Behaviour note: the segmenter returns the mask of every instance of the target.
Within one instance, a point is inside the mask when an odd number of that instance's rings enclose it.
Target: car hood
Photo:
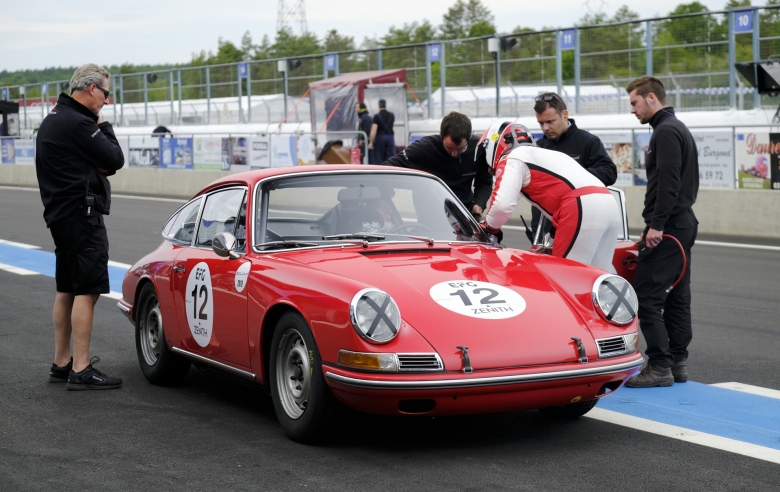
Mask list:
[[[578,356],[577,344],[571,338],[581,339],[590,357],[596,357],[595,343],[584,321],[543,275],[523,259],[531,253],[469,245],[444,248],[396,249],[373,247],[368,249],[314,254],[298,254],[290,258],[316,269],[351,278],[385,291],[393,297],[400,309],[402,318],[425,338],[441,356],[447,370],[462,370],[464,361],[460,347],[467,347],[471,365],[476,370],[577,362]]]

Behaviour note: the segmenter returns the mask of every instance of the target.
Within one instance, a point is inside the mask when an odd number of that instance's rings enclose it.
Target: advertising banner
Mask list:
[[[193,143],[193,168],[196,170],[221,170],[229,168],[229,154],[223,151],[223,138],[215,137],[195,137]]]
[[[742,133],[738,132],[736,135],[735,152],[738,181],[738,187],[742,189],[771,189],[770,167],[772,150],[775,151],[775,159],[777,158],[779,134],[772,134],[765,132],[748,132]],[[773,146],[771,138],[776,141]]]
[[[315,141],[311,134],[307,134],[296,137],[291,137],[296,139],[297,165],[312,165],[316,163],[316,154]]]
[[[634,136],[634,165],[633,176],[634,184],[640,186],[646,186],[647,184],[646,161],[649,148],[649,142],[651,137],[651,133],[637,132]]]
[[[297,137],[292,135],[271,135],[270,143],[271,151],[270,162],[272,167],[284,167],[297,165],[296,146]]]
[[[35,141],[32,139],[17,139],[15,143],[15,163],[18,165],[35,165]]]
[[[159,158],[160,154],[160,146],[159,142],[160,138],[156,137],[130,136],[127,140],[127,161],[129,166],[134,167],[160,167],[160,162]],[[125,140],[123,137],[120,141],[120,147]]]
[[[229,169],[232,171],[246,171],[250,170],[249,159],[248,137],[230,137],[230,165]]]
[[[15,146],[14,139],[10,138],[4,138],[0,140],[0,150],[1,160],[2,164],[15,164]]]
[[[617,132],[613,133],[598,133],[597,135],[601,140],[607,152],[617,167],[617,177],[616,186],[630,186],[634,185],[633,174],[633,150],[632,134],[629,132]]]
[[[168,169],[193,169],[193,138],[159,138],[160,167]]]
[[[710,131],[700,130],[691,132],[696,144],[698,152],[699,174],[699,188],[720,189],[733,189],[735,180],[734,160],[732,136],[732,131]]]
[[[267,168],[271,166],[270,155],[270,138],[267,136],[255,136],[249,138],[249,146],[250,150],[249,155],[249,164],[251,169],[256,169]]]

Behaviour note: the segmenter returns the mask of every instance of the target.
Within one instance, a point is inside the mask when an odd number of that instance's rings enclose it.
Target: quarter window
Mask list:
[[[195,229],[196,221],[202,198],[199,197],[186,205],[170,218],[163,229],[162,236],[169,240],[182,243],[191,244]]]

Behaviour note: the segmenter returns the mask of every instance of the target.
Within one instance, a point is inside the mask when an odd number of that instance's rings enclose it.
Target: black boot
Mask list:
[[[676,361],[671,369],[675,383],[682,383],[687,382],[688,376],[686,364],[686,360]]]
[[[648,362],[644,369],[637,375],[630,378],[625,384],[628,387],[641,388],[658,387],[656,386],[666,387],[674,385],[674,377],[670,368],[658,368],[653,366]]]

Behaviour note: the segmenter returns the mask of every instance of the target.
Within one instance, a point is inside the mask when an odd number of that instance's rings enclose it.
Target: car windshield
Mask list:
[[[256,223],[254,238],[255,246],[264,249],[304,247],[320,244],[353,240],[365,242],[430,240],[452,242],[489,242],[477,223],[447,187],[432,177],[400,173],[380,172],[327,173],[282,177],[263,184],[261,200],[257,200]]]

